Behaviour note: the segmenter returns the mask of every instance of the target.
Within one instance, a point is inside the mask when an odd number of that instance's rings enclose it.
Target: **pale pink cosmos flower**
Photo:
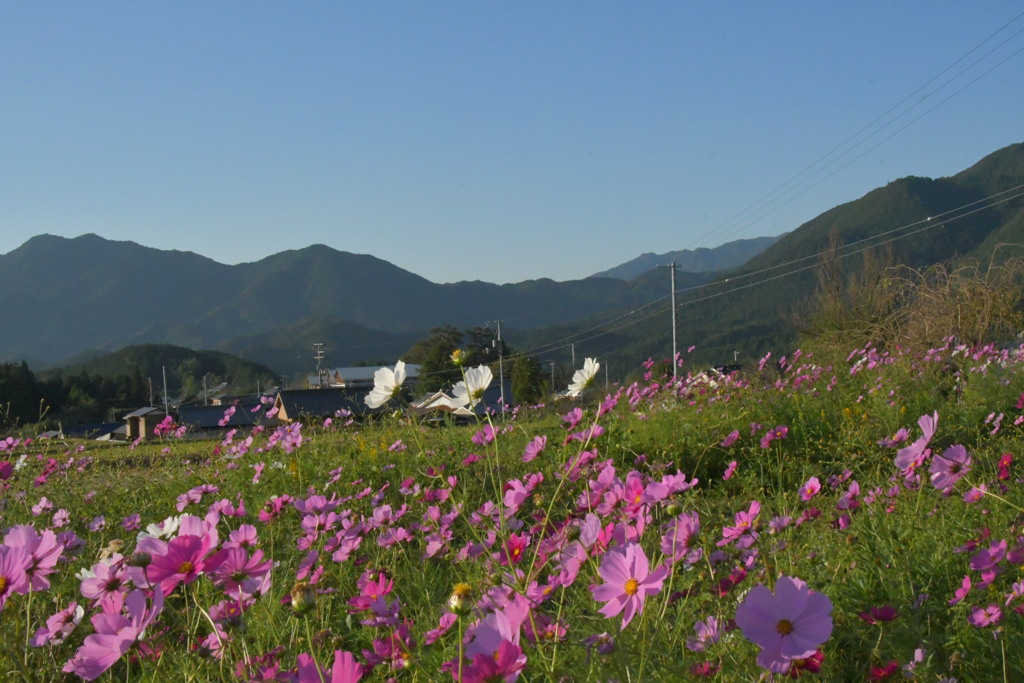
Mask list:
[[[671,563],[677,562],[685,558],[685,564],[690,565],[699,561],[702,556],[702,548],[695,547],[700,528],[699,516],[696,511],[682,513],[668,523],[666,532],[661,539],[661,549]]]
[[[769,671],[780,673],[786,671],[793,661],[809,657],[830,638],[833,626],[831,615],[832,604],[828,597],[809,589],[804,581],[796,578],[781,576],[776,583],[775,594],[762,584],[751,589],[736,611],[735,622],[747,638],[762,648],[757,659],[758,664]]]
[[[969,622],[976,627],[980,628],[992,626],[999,623],[1002,617],[1002,613],[997,604],[992,604],[985,608],[977,607],[973,607],[971,613],[967,618]]]
[[[29,563],[25,571],[28,578],[30,589],[35,591],[48,589],[51,585],[46,577],[55,571],[55,566],[63,553],[65,547],[57,542],[56,536],[52,530],[46,529],[40,534],[30,525],[19,525],[11,528],[4,537],[4,545],[22,548],[29,559]]]
[[[93,616],[91,620],[95,629],[94,633],[86,637],[83,644],[63,667],[65,673],[74,673],[88,681],[95,680],[116,663],[143,635],[145,630],[163,608],[163,592],[157,587],[154,592],[152,607],[147,609],[147,600],[142,590],[134,590],[125,600],[125,607],[128,614],[101,613]]]
[[[936,455],[931,462],[929,469],[933,486],[940,490],[952,488],[965,474],[971,470],[971,458],[964,446],[960,445],[953,445],[947,449],[940,455]]]
[[[38,629],[29,643],[36,648],[45,645],[57,645],[63,642],[75,629],[81,621],[84,615],[84,608],[73,601],[64,609],[59,611],[47,619],[46,626]]]
[[[707,649],[711,645],[718,643],[721,633],[719,622],[714,616],[711,616],[705,621],[698,620],[694,626],[696,636],[689,637],[686,642],[686,648],[695,652],[701,652]]]
[[[26,574],[26,570],[32,560],[26,553],[24,548],[19,546],[15,547],[0,545],[0,610],[4,607],[7,600],[12,594],[29,592],[29,580]]]
[[[605,553],[598,572],[605,583],[590,589],[595,599],[607,603],[599,610],[607,619],[623,613],[622,630],[626,627],[638,613],[642,613],[645,600],[649,596],[657,594],[662,588],[667,572],[666,567],[660,567],[651,573],[648,560],[641,546],[635,543],[629,543],[623,546],[617,546]]]
[[[938,414],[936,410],[932,416],[922,415],[919,419],[918,423],[922,431],[922,436],[910,445],[899,450],[894,462],[895,466],[903,471],[908,472],[921,465],[927,458],[931,451],[927,447],[936,430],[938,421]]]

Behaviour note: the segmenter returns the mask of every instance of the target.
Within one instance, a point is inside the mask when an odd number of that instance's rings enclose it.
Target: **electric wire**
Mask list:
[[[691,243],[691,245],[715,235],[726,237],[762,219],[819,184],[892,137],[888,137],[816,183],[770,211],[760,205],[777,202],[789,192],[789,186],[795,183],[797,187],[812,178],[802,179],[806,174],[811,177],[851,152],[916,108],[1021,33],[1024,29],[1019,30],[922,97],[914,104],[827,163],[823,163],[858,137],[897,110],[934,82],[950,71],[1023,17],[1024,12],[1021,12],[930,79],[850,136],[731,218],[726,220]],[[929,113],[1019,53],[1018,50],[980,75],[929,110],[925,114]],[[898,134],[920,119],[923,115],[916,118],[892,135]],[[748,216],[759,211],[765,212],[751,218]],[[747,221],[736,227],[741,220]]]

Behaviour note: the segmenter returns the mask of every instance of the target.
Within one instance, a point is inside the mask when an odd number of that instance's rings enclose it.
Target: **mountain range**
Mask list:
[[[661,254],[645,253],[636,258],[607,270],[595,274],[590,277],[604,277],[631,280],[660,266],[675,263],[679,270],[696,273],[701,273],[732,270],[741,266],[776,242],[782,236],[773,236],[734,240],[715,248],[699,248],[695,250],[681,250]]]
[[[309,369],[313,342],[326,342],[329,364],[343,365],[365,360],[394,359],[435,326],[475,327],[500,317],[507,342],[520,349],[552,348],[543,359],[568,360],[570,340],[577,354],[600,355],[631,369],[647,356],[666,356],[670,345],[667,273],[647,269],[649,254],[587,279],[565,282],[544,279],[501,285],[477,281],[438,285],[373,256],[347,253],[319,245],[278,253],[253,263],[225,265],[191,252],[158,250],[90,235],[70,239],[41,234],[0,258],[0,361],[27,360],[32,367],[57,364],[84,352],[104,352],[135,344],[160,343],[224,351],[264,364],[285,375]],[[986,256],[1000,243],[1024,244],[1024,144],[1015,144],[991,154],[963,172],[947,178],[904,177],[828,211],[781,236],[724,245],[733,253],[749,248],[751,257],[703,261],[706,272],[678,272],[680,346],[699,345],[705,361],[718,362],[794,343],[800,315],[813,291],[816,257],[833,239],[848,246],[853,265],[862,246],[884,245],[896,262],[919,266],[965,256]],[[684,252],[669,252],[653,259],[684,261]]]

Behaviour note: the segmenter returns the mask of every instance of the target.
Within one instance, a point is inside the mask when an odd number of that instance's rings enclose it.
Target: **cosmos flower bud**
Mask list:
[[[152,555],[144,552],[138,552],[133,555],[127,560],[126,565],[134,567],[147,567],[152,561]]]
[[[581,531],[579,527],[575,525],[571,525],[566,530],[566,537],[570,542],[579,539],[581,535]]]
[[[464,364],[465,360],[465,352],[461,349],[455,349],[451,354],[451,360],[453,364],[460,367]]]
[[[666,511],[668,515],[673,516],[677,516],[682,513],[682,506],[676,502],[672,502],[666,506]]]
[[[461,582],[455,585],[452,593],[448,601],[448,608],[455,614],[461,616],[468,614],[472,606],[472,588],[470,584]]]
[[[294,611],[299,614],[303,614],[309,611],[315,606],[316,598],[316,594],[311,584],[305,581],[297,581],[293,586],[291,590],[291,605]]]

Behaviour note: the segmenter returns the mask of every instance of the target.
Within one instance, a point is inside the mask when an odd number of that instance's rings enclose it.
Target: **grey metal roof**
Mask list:
[[[152,407],[143,407],[145,408],[140,408],[132,412],[125,415],[124,418],[141,417],[149,414],[155,412],[162,411],[164,408]]]
[[[218,424],[224,417],[226,410],[231,407],[223,405],[211,406],[182,406],[179,410],[178,423],[189,425],[196,428],[203,429],[224,427],[229,428],[254,425],[261,422],[265,422],[263,405],[258,403],[241,404],[241,403],[235,406],[236,410],[224,425]],[[259,408],[254,413],[252,408]]]
[[[335,389],[314,389],[284,390],[280,392],[278,396],[289,418],[294,419],[304,415],[312,417],[327,417],[332,416],[341,409],[345,409],[357,414],[365,413],[368,409],[364,401],[366,393],[364,390]]]

